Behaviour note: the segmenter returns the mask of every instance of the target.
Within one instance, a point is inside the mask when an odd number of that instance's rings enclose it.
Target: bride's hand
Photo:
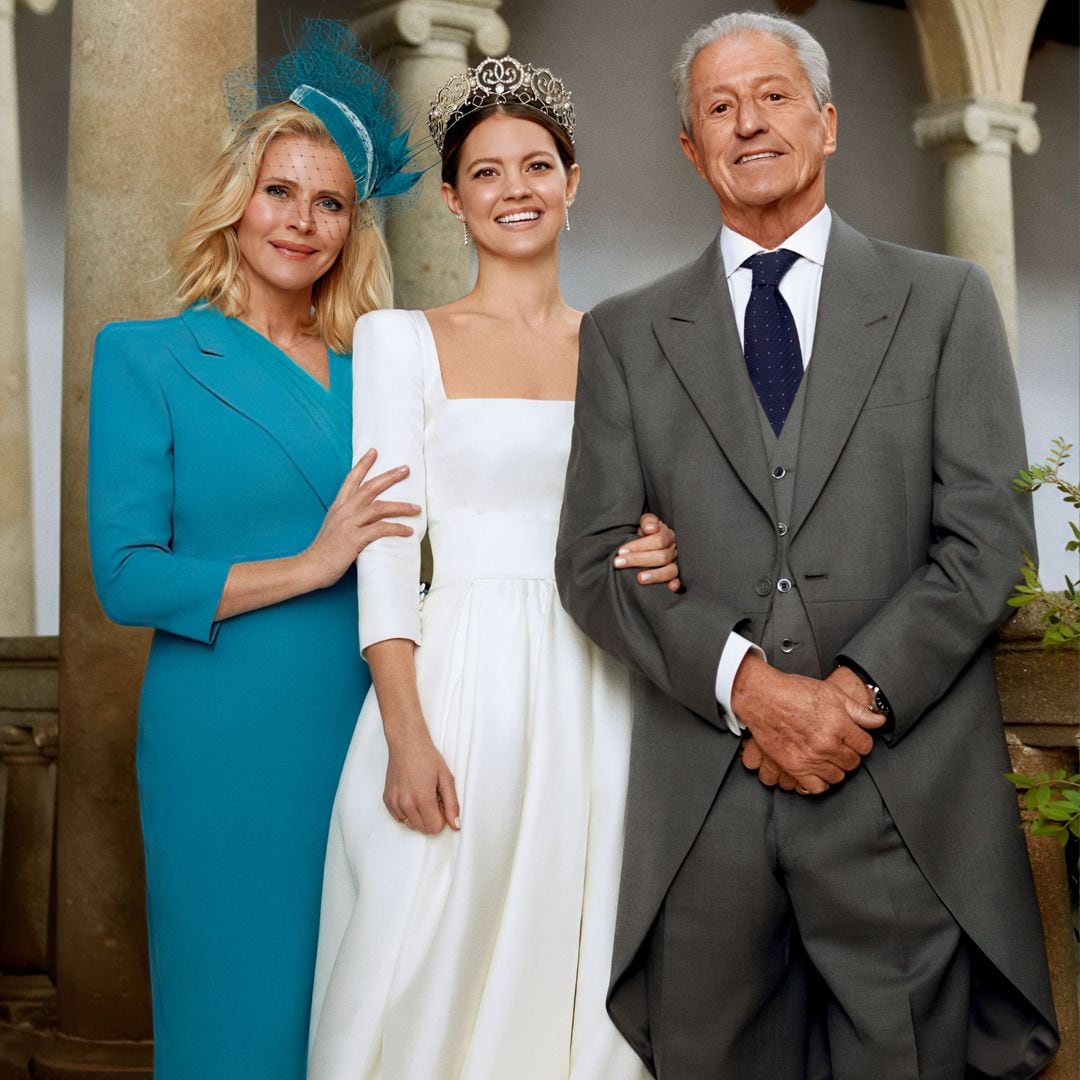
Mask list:
[[[639,570],[636,576],[637,582],[642,585],[651,585],[665,583],[670,591],[675,592],[681,588],[677,558],[677,547],[675,532],[652,513],[645,513],[640,519],[638,531],[639,537],[621,546],[615,554],[614,564],[617,569],[643,567],[648,569]]]
[[[407,744],[391,749],[383,798],[385,806],[395,819],[409,828],[432,835],[438,834],[446,824],[455,830],[461,829],[460,808],[453,776],[442,757],[427,735]]]

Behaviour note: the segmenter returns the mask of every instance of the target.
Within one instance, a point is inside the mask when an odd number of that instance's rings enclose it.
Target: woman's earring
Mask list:
[[[463,214],[459,213],[457,216],[458,220],[462,223],[463,229],[463,246],[468,246],[470,241],[470,234],[469,229]]]
[[[572,205],[572,201],[566,204],[565,221],[565,231],[570,233],[571,227],[569,215],[569,209]]]

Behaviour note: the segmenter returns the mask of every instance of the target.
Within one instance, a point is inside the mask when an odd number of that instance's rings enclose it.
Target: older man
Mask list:
[[[563,602],[589,635],[638,673],[624,872],[609,1007],[614,1020],[660,1080],[1028,1078],[1057,1047],[1041,930],[1008,770],[990,650],[1024,547],[1033,547],[1029,504],[1008,483],[1025,459],[1018,400],[1002,323],[985,274],[970,264],[871,240],[846,225],[825,205],[824,164],[838,144],[825,55],[813,37],[787,19],[748,13],[723,16],[690,37],[675,68],[685,154],[718,195],[724,225],[700,259],[650,286],[602,304],[584,320],[576,419],[557,566]],[[642,509],[656,511],[677,530],[684,592],[640,589],[609,565],[612,545],[632,534]]]

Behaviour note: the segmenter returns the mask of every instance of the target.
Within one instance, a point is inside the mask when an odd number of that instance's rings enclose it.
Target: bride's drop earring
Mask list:
[[[572,200],[566,204],[565,219],[565,231],[570,233],[571,227],[569,213],[569,208],[573,205]]]
[[[470,234],[469,229],[463,214],[459,213],[457,216],[458,220],[462,223],[463,229],[463,246],[468,246],[470,241]]]

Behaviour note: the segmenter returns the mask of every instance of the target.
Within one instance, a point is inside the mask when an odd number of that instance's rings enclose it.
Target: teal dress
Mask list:
[[[140,699],[137,765],[145,853],[157,1080],[301,1080],[304,1074],[326,834],[338,776],[370,677],[358,651],[356,580],[352,568],[335,586],[219,622],[213,619],[231,564],[297,554],[313,540],[350,464],[351,358],[331,353],[329,391],[249,327],[204,305],[166,320],[110,324],[97,337],[92,381],[89,474],[89,534],[95,584],[104,609],[113,621],[155,629]]]

